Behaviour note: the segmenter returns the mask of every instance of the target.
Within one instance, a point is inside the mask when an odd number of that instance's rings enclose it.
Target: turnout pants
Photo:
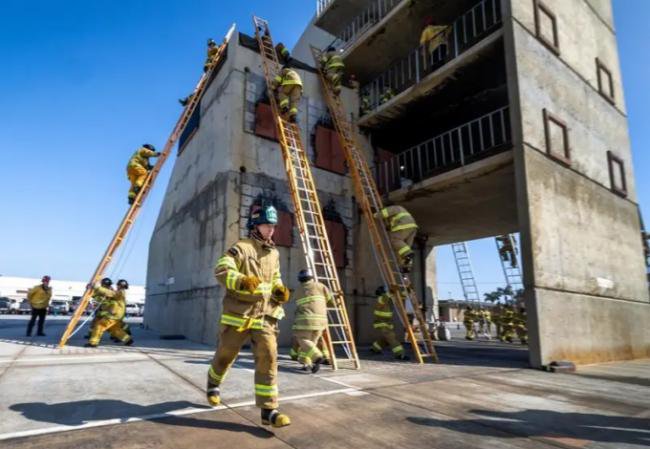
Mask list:
[[[29,321],[27,329],[27,336],[31,336],[32,331],[37,318],[38,318],[38,322],[37,333],[42,334],[43,333],[44,325],[45,318],[47,313],[47,309],[45,308],[40,309],[32,308],[30,321]]]
[[[390,240],[394,251],[399,257],[402,262],[405,257],[413,254],[412,245],[417,233],[417,228],[413,228],[400,231],[392,232],[390,234]]]
[[[294,336],[299,347],[298,354],[298,361],[306,365],[312,365],[312,361],[323,357],[323,354],[318,346],[319,341],[321,338],[323,331],[305,330],[294,330]]]
[[[131,184],[128,196],[133,199],[136,197],[137,193],[142,187],[145,181],[148,174],[147,169],[139,165],[129,165],[127,168],[127,176]]]
[[[277,95],[280,109],[283,111],[288,111],[289,116],[294,118],[297,116],[299,103],[302,96],[302,87],[298,85],[284,85],[286,86],[279,86]]]
[[[326,70],[325,75],[330,82],[332,86],[335,93],[339,93],[341,89],[341,83],[343,75],[343,69],[339,67],[340,68],[331,68]]]
[[[372,348],[377,352],[382,352],[384,348],[390,348],[394,355],[399,355],[404,352],[404,348],[397,339],[393,328],[384,328],[386,327],[377,329],[377,330],[380,335],[378,339],[373,343]]]
[[[264,318],[262,329],[248,329],[238,333],[237,327],[221,324],[218,346],[208,372],[209,381],[216,386],[221,385],[229,369],[237,357],[244,342],[250,338],[254,357],[255,369],[254,377],[256,405],[264,409],[276,409],[278,405],[277,366],[277,325],[274,319]]]
[[[474,322],[472,321],[464,321],[463,323],[466,329],[466,339],[471,340],[475,339],[475,333]]]
[[[117,320],[104,318],[99,318],[92,328],[89,343],[94,345],[98,345],[104,332],[108,331],[111,336],[116,338],[125,344],[132,339],[123,329],[121,320]]]

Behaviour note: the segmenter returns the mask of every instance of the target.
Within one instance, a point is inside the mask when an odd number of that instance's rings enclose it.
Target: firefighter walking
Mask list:
[[[330,46],[322,55],[320,59],[320,63],[324,71],[326,79],[330,82],[333,92],[337,95],[339,95],[341,91],[341,85],[344,74],[345,66],[342,58],[334,47]]]
[[[154,157],[158,157],[162,154],[155,151],[155,147],[150,144],[144,144],[131,157],[127,165],[127,176],[131,184],[131,185],[128,195],[128,203],[133,204],[137,195],[141,190],[152,167],[149,162],[149,158]]]
[[[333,304],[333,296],[329,289],[321,283],[314,280],[313,275],[310,270],[301,270],[298,276],[300,284],[295,294],[297,308],[293,326],[294,338],[298,347],[297,360],[313,373],[317,373],[324,359],[324,355],[318,346],[327,327],[327,306]]]
[[[282,427],[290,424],[289,416],[278,412],[277,348],[278,321],[284,317],[283,304],[289,300],[289,290],[282,283],[280,270],[279,253],[274,244],[272,238],[278,219],[275,208],[270,206],[253,211],[248,224],[250,232],[249,237],[239,240],[219,259],[215,268],[215,277],[226,289],[223,305],[218,346],[208,372],[207,391],[208,402],[213,406],[220,404],[220,387],[244,343],[250,338],[255,361],[255,392],[256,404],[261,410],[262,424]]]
[[[37,319],[38,321],[37,336],[46,336],[44,333],[44,324],[47,311],[52,294],[52,289],[49,284],[51,280],[50,276],[43,276],[40,284],[30,289],[27,294],[27,298],[31,306],[31,317],[28,323],[26,334],[29,338],[31,336],[33,328]]]
[[[394,251],[399,259],[402,271],[407,274],[412,269],[414,253],[412,247],[413,242],[416,236],[418,227],[415,221],[409,212],[403,206],[393,205],[385,208],[381,210],[380,214],[389,233],[389,237]]]
[[[132,345],[134,342],[130,335],[123,330],[122,323],[125,314],[126,302],[126,290],[129,288],[127,280],[119,280],[117,284],[117,290],[112,290],[112,281],[108,278],[103,278],[99,286],[93,288],[93,296],[99,303],[89,340],[85,347],[98,347],[104,332],[108,331],[111,336],[128,346]]]
[[[281,71],[274,79],[272,83],[272,87],[277,98],[279,107],[282,113],[287,115],[289,121],[293,123],[297,121],[298,108],[302,95],[303,87],[301,77],[295,70],[291,69],[288,66],[284,66]]]
[[[465,340],[474,340],[477,336],[476,334],[475,323],[477,319],[477,315],[471,306],[467,306],[465,310],[463,319],[463,323],[466,329],[466,333]]]
[[[395,358],[401,360],[409,360],[401,343],[397,340],[394,329],[392,305],[392,297],[386,290],[384,286],[379,286],[375,292],[377,297],[374,308],[373,315],[373,327],[380,336],[372,343],[371,352],[375,354],[381,354],[384,348],[390,348]]]

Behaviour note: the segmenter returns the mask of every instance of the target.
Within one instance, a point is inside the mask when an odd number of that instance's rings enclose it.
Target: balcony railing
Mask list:
[[[365,33],[384,18],[399,4],[408,0],[372,0],[369,6],[354,18],[343,30],[337,37],[333,45],[338,49],[345,50],[355,42]]]
[[[457,57],[496,29],[501,26],[500,0],[483,0],[456,19],[450,26],[440,32],[438,36],[440,44],[430,51],[429,44],[420,45],[403,58],[398,60],[385,71],[360,89],[362,110],[360,114],[364,115],[374,110],[408,88],[419,83],[423,78]]]
[[[317,16],[320,16],[322,12],[326,10],[329,5],[335,1],[336,0],[317,0]]]
[[[505,106],[499,109],[414,146],[377,165],[376,170],[376,177],[379,190],[384,193],[399,189],[446,171],[462,166],[510,147],[511,141],[511,131],[509,119],[509,107]]]

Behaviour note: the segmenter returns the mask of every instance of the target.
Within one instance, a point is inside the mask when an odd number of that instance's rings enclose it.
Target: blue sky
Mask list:
[[[175,99],[189,93],[201,72],[206,38],[215,37],[218,41],[233,21],[244,31],[251,33],[251,17],[254,13],[269,19],[275,39],[293,45],[314,11],[316,0],[259,1],[177,0],[67,0],[61,3],[48,0],[4,0],[0,24],[0,53],[4,56],[0,73],[0,211],[0,275],[36,277],[49,272],[54,278],[87,281],[127,208],[125,167],[128,158],[138,145],[149,142],[162,147],[181,110]],[[650,209],[650,182],[642,170],[649,165],[650,130],[647,125],[650,109],[650,96],[647,84],[650,74],[650,26],[650,2],[643,0],[613,0],[634,157],[638,193],[643,211]],[[109,273],[141,284],[145,280],[148,243],[174,159],[168,162],[130,237]],[[493,240],[471,241],[470,250],[480,291],[488,291],[504,283]],[[459,282],[448,246],[439,249],[439,296],[460,296]]]

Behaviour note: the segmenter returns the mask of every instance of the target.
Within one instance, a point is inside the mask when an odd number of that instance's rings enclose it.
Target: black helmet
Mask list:
[[[386,289],[384,285],[381,285],[376,289],[375,294],[377,296],[381,296],[386,294]]]
[[[146,143],[148,144],[143,144],[142,147],[148,149],[152,151],[155,151],[155,147],[153,145]]]
[[[207,42],[207,45],[210,46],[215,46],[216,44],[216,42],[211,38],[209,38]]]
[[[118,280],[117,285],[118,288],[128,289],[129,287],[129,285],[127,281],[123,279],[119,279],[121,280]]]
[[[106,287],[111,287],[113,283],[111,279],[107,277],[101,280],[101,286]]]
[[[326,51],[328,52],[332,52],[336,51],[336,48],[333,46],[329,46]]]
[[[310,269],[304,269],[299,272],[298,276],[298,280],[301,284],[308,281],[314,279],[314,277]]]

